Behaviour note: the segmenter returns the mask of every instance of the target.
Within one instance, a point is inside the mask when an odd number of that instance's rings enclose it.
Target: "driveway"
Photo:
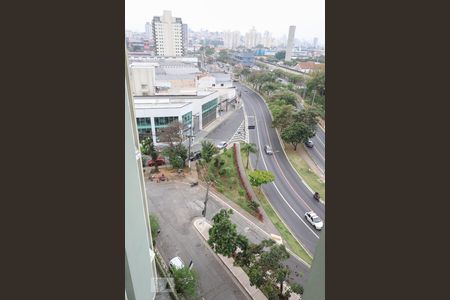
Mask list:
[[[201,216],[201,212],[203,208],[203,204],[204,192],[200,193],[199,187],[190,188],[187,184],[172,181],[170,182],[156,183],[146,180],[146,188],[150,213],[154,213],[158,216],[161,229],[161,232],[156,240],[156,244],[167,265],[171,258],[178,255],[187,266],[193,260],[193,269],[199,274],[199,285],[198,298],[211,299],[236,300],[250,299],[250,298],[233,276],[220,260],[212,251],[192,224],[194,218]]]

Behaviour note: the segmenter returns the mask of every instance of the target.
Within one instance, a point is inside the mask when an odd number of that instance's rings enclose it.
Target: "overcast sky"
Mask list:
[[[195,31],[202,29],[213,31],[238,30],[244,35],[253,25],[260,32],[269,31],[276,37],[287,36],[290,25],[296,25],[295,37],[299,39],[311,40],[317,36],[320,44],[325,44],[325,0],[228,0],[224,1],[204,0],[164,0],[160,1],[148,0],[125,0],[125,26],[127,30],[144,32],[146,22],[151,22],[154,16],[161,16],[163,10],[172,10],[172,16],[182,18],[183,23],[187,23],[190,28]]]

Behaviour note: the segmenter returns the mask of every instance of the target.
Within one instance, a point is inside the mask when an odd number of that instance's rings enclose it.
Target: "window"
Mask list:
[[[148,87],[148,85],[146,84],[141,84],[141,88],[143,89],[147,89]]]

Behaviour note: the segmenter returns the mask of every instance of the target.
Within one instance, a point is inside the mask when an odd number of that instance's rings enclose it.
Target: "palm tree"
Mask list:
[[[247,154],[247,158],[246,169],[248,169],[249,163],[249,154],[251,153],[255,153],[259,150],[255,147],[257,146],[253,143],[246,143],[242,145],[241,149]]]

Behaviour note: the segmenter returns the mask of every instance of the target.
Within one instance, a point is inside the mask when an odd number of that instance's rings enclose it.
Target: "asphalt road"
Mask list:
[[[309,148],[305,146],[304,147],[307,151],[312,159],[316,164],[322,173],[325,174],[325,134],[323,130],[318,126],[317,127],[316,132],[316,136],[315,136],[311,139],[314,143],[314,147],[313,148]]]
[[[172,257],[179,256],[187,266],[192,259],[194,270],[198,273],[199,281],[198,298],[228,300],[244,300],[251,299],[234,277],[213,252],[192,224],[194,218],[201,216],[201,211],[203,210],[204,192],[198,188],[191,188],[186,184],[172,182],[156,183],[146,180],[146,188],[150,213],[156,214],[159,219],[161,232],[156,239],[156,244],[167,264]],[[211,211],[215,211],[214,202],[210,200],[208,204]]]
[[[284,153],[276,132],[271,126],[271,117],[268,109],[264,102],[264,100],[251,90],[241,84],[236,83],[237,88],[242,91],[242,97],[246,114],[255,116],[257,121],[256,129],[249,130],[250,134],[250,142],[255,143],[259,150],[259,155],[257,169],[268,170],[274,173],[276,178],[274,182],[263,186],[264,191],[272,204],[294,234],[311,254],[314,254],[319,237],[319,232],[312,227],[304,218],[305,212],[313,210],[325,221],[325,206],[313,199],[313,194],[301,180],[296,172],[292,167]],[[266,155],[263,149],[266,144],[271,146],[275,154],[271,156]],[[252,164],[255,166],[258,155],[251,155]]]
[[[219,142],[224,141],[228,142],[231,138],[234,135],[244,119],[243,109],[241,107],[235,111],[226,119],[219,125],[206,135],[204,138],[205,139],[211,140],[214,144],[218,144]],[[199,142],[192,146],[192,151],[201,151],[201,143]]]

